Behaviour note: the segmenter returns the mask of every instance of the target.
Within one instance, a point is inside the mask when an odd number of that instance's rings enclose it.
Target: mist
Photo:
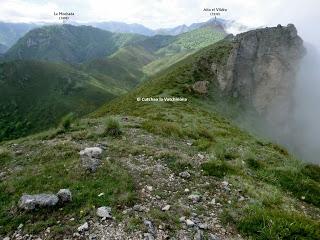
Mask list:
[[[292,80],[293,88],[288,88],[290,98],[283,102],[277,102],[277,106],[273,107],[268,114],[270,117],[272,114],[272,119],[281,119],[286,121],[279,122],[275,121],[271,122],[264,119],[257,120],[255,127],[259,134],[271,139],[276,142],[287,147],[289,151],[305,162],[320,164],[320,56],[319,52],[315,46],[308,43],[304,43],[304,47],[306,48],[306,53],[297,69],[297,78]],[[291,110],[289,112],[280,110],[286,108],[289,100]]]
[[[293,96],[293,116],[291,120],[289,120],[290,131],[288,141],[287,143],[292,150],[301,158],[307,161],[319,164],[320,162],[320,87],[320,55],[316,47],[311,45],[312,44],[305,43],[305,45],[307,52],[305,56],[302,60],[296,81]]]

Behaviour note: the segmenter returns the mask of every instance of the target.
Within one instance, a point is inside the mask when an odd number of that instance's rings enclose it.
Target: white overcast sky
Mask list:
[[[151,28],[172,27],[181,24],[189,24],[204,21],[210,18],[209,13],[203,12],[203,8],[213,8],[218,7],[227,8],[227,13],[223,14],[222,18],[235,20],[250,27],[267,26],[273,26],[279,23],[285,25],[289,23],[294,23],[297,27],[299,32],[307,39],[320,42],[320,32],[319,28],[320,16],[319,12],[320,6],[320,0],[49,0],[0,0],[0,21],[11,22],[35,22],[44,21],[49,22],[56,21],[56,17],[52,16],[54,11],[65,11],[74,12],[76,16],[71,20],[84,22],[101,21],[120,21],[128,23],[139,23]]]

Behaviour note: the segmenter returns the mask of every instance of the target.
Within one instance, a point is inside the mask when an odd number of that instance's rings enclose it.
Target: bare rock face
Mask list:
[[[193,91],[198,94],[202,95],[207,93],[208,92],[208,88],[209,82],[207,81],[198,81],[196,82],[192,85],[192,87]]]
[[[220,66],[214,63],[212,64],[211,69],[215,74],[220,90],[230,96],[237,97],[252,105],[256,110],[260,114],[273,122],[280,122],[286,119],[278,116],[287,116],[292,106],[292,95],[297,71],[299,68],[299,63],[305,53],[302,40],[297,34],[297,30],[293,24],[289,24],[286,28],[280,25],[276,27],[254,30],[239,34],[234,38],[232,43],[233,47],[225,66]],[[277,112],[282,114],[273,114]]]

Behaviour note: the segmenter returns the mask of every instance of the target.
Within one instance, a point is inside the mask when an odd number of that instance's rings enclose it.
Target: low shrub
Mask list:
[[[113,118],[108,118],[106,122],[106,128],[104,132],[104,136],[105,135],[116,137],[121,135],[122,133],[120,122],[117,119]]]

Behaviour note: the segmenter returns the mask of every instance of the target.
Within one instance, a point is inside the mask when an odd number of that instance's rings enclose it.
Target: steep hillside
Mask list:
[[[97,79],[85,73],[76,70],[70,67],[62,65],[35,61],[14,61],[0,64],[0,140],[15,138],[39,131],[55,125],[60,121],[63,116],[71,112],[77,115],[82,115],[92,111],[121,92],[117,87],[112,85],[108,79]]]
[[[99,59],[93,60],[83,65],[83,70],[89,72],[95,76],[97,76],[101,74],[109,76],[117,81],[116,84],[124,89],[129,90],[136,86],[142,80],[143,80],[145,75],[142,71],[142,67],[156,59],[156,56],[151,52],[147,51],[142,47],[133,45],[128,47],[120,48],[117,52],[110,56],[106,58]]]
[[[166,45],[160,47],[156,50],[157,60],[150,63],[144,67],[144,73],[151,75],[163,70],[187,56],[195,52],[224,38],[226,34],[223,30],[219,29],[218,30],[213,26],[205,26],[186,33],[181,34],[170,39]]]
[[[7,52],[5,57],[10,60],[19,59],[30,59],[52,61],[57,62],[80,63],[98,58],[101,58],[110,55],[115,52],[121,47],[128,44],[145,38],[139,35],[129,34],[112,33],[95,28],[87,26],[59,25],[53,25],[35,29],[29,32],[23,37]]]

